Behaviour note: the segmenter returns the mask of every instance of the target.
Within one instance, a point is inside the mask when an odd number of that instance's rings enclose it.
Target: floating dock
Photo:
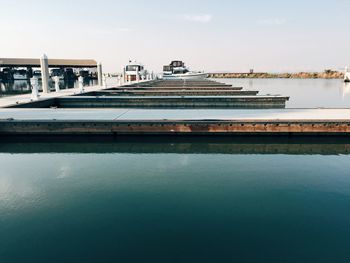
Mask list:
[[[219,90],[203,90],[199,89],[195,90],[184,90],[180,89],[168,90],[163,90],[128,90],[110,91],[106,91],[92,92],[84,94],[86,96],[93,96],[97,97],[106,96],[254,96],[258,95],[258,91],[238,90],[231,90],[227,89]]]
[[[245,110],[183,110],[109,109],[4,109],[0,111],[0,134],[5,135],[108,135],[116,136],[121,135],[290,135],[350,135],[350,109],[313,109]]]
[[[252,109],[261,108],[259,109],[284,108],[286,101],[288,98],[280,96],[140,96],[88,96],[70,96],[68,97],[64,97],[56,98],[19,105],[13,105],[8,108],[79,108],[83,109],[96,108],[141,108],[145,109],[150,108],[154,109],[159,108],[169,109],[173,108],[182,109],[194,108],[201,109],[217,108],[222,109],[231,108],[240,109],[245,108]]]
[[[91,89],[84,93],[46,97],[39,100],[12,104],[3,102],[0,98],[0,104],[5,105],[0,111],[0,135],[4,136],[53,135],[78,135],[103,135],[114,136],[135,135],[139,136],[150,135],[208,136],[215,135],[237,136],[276,135],[290,136],[297,135],[310,135],[314,136],[325,135],[350,135],[350,109],[284,109],[289,97],[277,95],[273,96],[258,95],[257,91],[250,92],[243,89],[212,81],[166,81],[159,80],[106,89]]]
[[[195,80],[155,80],[147,83],[137,83],[125,85],[125,87],[232,87],[232,85],[221,83],[215,81],[205,80],[201,81]]]
[[[248,91],[241,88],[212,81],[169,81],[157,80],[133,84],[129,84],[125,86],[112,88],[102,91],[87,92],[83,94],[77,94],[70,96],[56,98],[44,99],[34,102],[9,105],[6,107],[13,108],[113,108],[141,108],[150,109],[165,108],[170,109],[174,108],[181,109],[231,109],[256,109],[285,108],[289,97],[277,95],[258,95],[258,91]]]

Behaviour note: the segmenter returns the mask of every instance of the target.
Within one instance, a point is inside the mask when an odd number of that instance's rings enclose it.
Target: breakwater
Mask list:
[[[262,72],[258,73],[210,73],[209,76],[211,78],[251,78],[270,79],[274,78],[295,79],[344,79],[344,74],[343,72],[333,71],[326,71],[324,72],[310,72],[288,73],[268,73]]]

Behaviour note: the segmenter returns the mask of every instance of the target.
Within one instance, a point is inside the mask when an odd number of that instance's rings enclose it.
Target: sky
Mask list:
[[[350,0],[278,0],[209,0],[179,0],[175,1],[153,0],[144,1],[138,0],[100,0],[96,1],[86,0],[16,0],[12,1],[0,0],[0,57],[11,57],[36,58],[45,53],[49,58],[94,59],[102,63],[106,72],[121,72],[122,67],[131,59],[142,63],[150,70],[160,73],[163,65],[169,64],[173,60],[184,60],[191,69],[212,72],[246,72],[250,70],[275,72],[318,71],[329,69],[340,69],[350,64]]]

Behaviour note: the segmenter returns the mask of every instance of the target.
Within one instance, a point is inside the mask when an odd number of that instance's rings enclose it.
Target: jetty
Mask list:
[[[136,83],[127,83],[122,86],[98,86],[76,91],[63,91],[56,93],[49,93],[35,100],[20,100],[11,98],[0,98],[0,135],[4,137],[11,136],[52,136],[74,136],[93,135],[114,136],[143,136],[147,135],[184,136],[204,136],[221,135],[231,136],[262,135],[266,136],[277,135],[289,136],[300,135],[318,136],[323,135],[350,135],[350,109],[285,109],[290,97],[279,95],[259,95],[257,91],[248,91],[241,88],[209,80],[197,81],[180,81],[150,80]]]

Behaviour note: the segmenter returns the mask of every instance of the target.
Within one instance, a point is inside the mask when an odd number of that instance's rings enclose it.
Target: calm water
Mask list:
[[[343,108],[350,108],[350,83],[344,84],[345,83],[341,80],[306,79],[307,80],[299,79],[221,79],[217,80],[236,86],[240,86],[250,90],[259,90],[261,95],[270,94],[286,95],[291,97],[287,105],[288,108],[310,108],[320,107]]]
[[[147,138],[140,141],[102,142],[92,139],[88,142],[72,143],[61,142],[38,143],[0,142],[0,263],[25,262],[263,262],[350,262],[350,140],[282,139],[201,139],[173,139],[156,140]],[[287,107],[350,107],[350,97],[340,80],[226,80],[234,85],[260,90],[262,94],[281,94],[292,96]]]
[[[350,262],[350,142],[317,141],[299,142],[274,140],[269,142],[251,141],[211,141],[159,142],[155,141],[141,142],[127,141],[119,143],[0,143],[0,262],[222,262]]]

